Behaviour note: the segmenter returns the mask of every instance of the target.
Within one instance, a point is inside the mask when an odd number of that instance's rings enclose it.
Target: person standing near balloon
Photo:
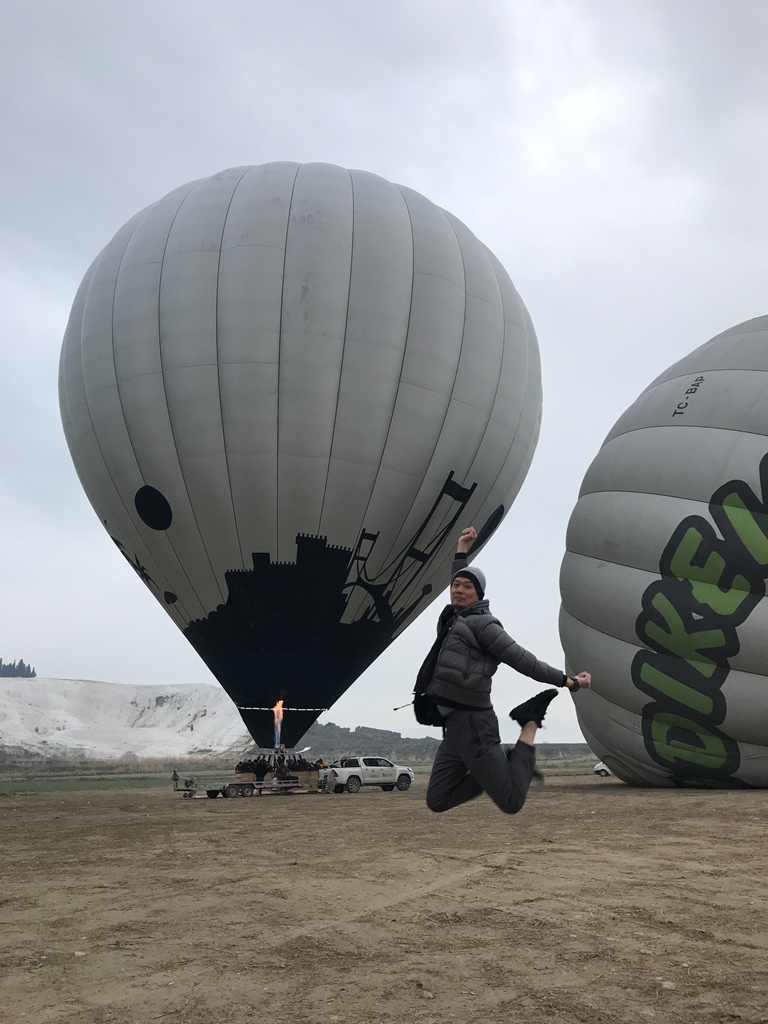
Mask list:
[[[427,790],[427,804],[431,811],[444,812],[486,792],[503,813],[514,814],[522,810],[535,769],[534,738],[558,689],[547,689],[510,711],[510,718],[522,727],[517,744],[509,750],[501,745],[497,719],[490,700],[492,676],[502,662],[534,680],[574,691],[591,686],[591,674],[585,671],[571,677],[541,661],[511,638],[492,614],[485,596],[486,578],[480,567],[468,564],[468,547],[478,536],[473,526],[462,530],[453,564],[450,602],[438,619],[438,637],[418,673],[414,701],[418,718],[425,703],[431,704],[434,718],[424,724],[441,724],[445,733],[435,758]]]

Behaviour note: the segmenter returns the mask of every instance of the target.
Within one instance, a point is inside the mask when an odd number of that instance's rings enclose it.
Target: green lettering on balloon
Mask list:
[[[724,632],[720,629],[708,630],[700,630],[688,633],[681,617],[671,602],[661,593],[656,593],[650,603],[661,616],[668,627],[666,631],[655,622],[649,621],[645,626],[646,636],[660,647],[681,658],[707,678],[711,677],[717,666],[715,661],[702,652],[724,647],[726,643]]]
[[[712,770],[722,769],[727,760],[727,752],[721,738],[711,732],[699,723],[694,722],[685,717],[661,711],[653,716],[651,727],[652,740],[657,752],[662,759],[670,763],[682,761]],[[692,737],[692,742],[687,742],[678,738],[669,738],[671,730],[681,730]]]
[[[727,616],[734,614],[750,592],[750,582],[739,574],[734,577],[733,586],[725,591],[720,589],[719,584],[726,567],[725,559],[716,552],[711,552],[703,565],[694,565],[693,560],[704,539],[698,528],[690,527],[679,542],[670,562],[671,571],[678,579],[690,581],[693,598],[701,604],[705,604],[717,614]]]
[[[680,704],[703,715],[711,715],[715,706],[711,698],[678,680],[655,668],[649,662],[644,662],[640,669],[640,679],[659,694],[663,694]]]
[[[740,495],[734,491],[723,498],[722,505],[725,513],[734,530],[749,553],[758,565],[763,566],[768,565],[768,538],[758,523],[753,512],[748,509]]]

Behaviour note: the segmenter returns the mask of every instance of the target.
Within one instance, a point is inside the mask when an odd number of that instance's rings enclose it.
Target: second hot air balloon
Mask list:
[[[624,781],[642,786],[768,787],[768,480],[768,316],[742,323],[712,339],[662,373],[617,422],[586,475],[570,524],[562,570],[561,640],[570,665],[590,664],[593,688],[575,701],[580,725],[594,752]]]
[[[142,211],[122,228],[91,265],[77,294],[65,335],[60,366],[60,401],[66,437],[84,490],[114,542],[226,689],[258,744],[273,744],[273,706],[284,700],[283,741],[291,746],[444,587],[458,527],[474,522],[482,547],[502,520],[523,482],[535,448],[541,415],[540,369],[535,334],[524,305],[497,259],[460,221],[416,192],[367,172],[329,165],[284,163],[235,168],[184,185]]]

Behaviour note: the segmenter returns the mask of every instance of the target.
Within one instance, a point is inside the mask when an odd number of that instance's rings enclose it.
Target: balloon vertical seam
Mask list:
[[[279,556],[280,487],[280,382],[282,362],[284,315],[285,309],[285,274],[288,255],[288,239],[297,180],[302,165],[298,164],[295,172],[287,211],[285,229],[285,240],[283,250],[283,270],[281,282],[280,307],[280,320],[278,342],[277,365],[277,382],[275,436],[275,532],[274,555],[276,560]]]
[[[405,327],[405,340],[401,356],[398,377],[398,385],[390,414],[386,433],[381,446],[381,456],[367,501],[365,510],[360,521],[362,525],[367,521],[372,499],[375,493],[379,481],[383,456],[386,451],[397,404],[397,399],[402,381],[402,372],[408,348],[413,307],[413,300],[415,269],[415,261],[412,259],[411,278],[411,290],[407,323]],[[414,242],[413,222],[410,209],[403,191],[397,184],[392,185],[398,191],[402,198],[404,207],[408,216],[411,234],[411,246],[413,252]]]
[[[241,542],[230,473],[227,433],[221,389],[221,369],[219,339],[219,299],[222,252],[228,216],[238,189],[248,172],[246,168],[239,178],[230,196],[226,211],[222,219],[216,276],[216,294],[214,308],[214,333],[216,353],[216,367],[218,387],[219,407],[221,422],[223,449],[230,500],[237,547],[240,552],[243,567],[247,566],[246,554],[243,550]]]
[[[161,314],[161,302],[163,278],[167,251],[170,238],[174,226],[185,203],[201,184],[197,182],[180,203],[172,217],[165,240],[163,248],[163,253],[160,263],[157,298],[158,349],[161,371],[160,376],[165,397],[170,432],[179,465],[179,471],[184,487],[190,512],[199,536],[201,545],[209,565],[214,583],[223,603],[225,598],[205,544],[195,510],[191,498],[179,452],[171,409],[168,400],[168,392],[163,354],[163,330]],[[190,579],[191,587],[202,607],[206,608],[206,603],[198,595]]]
[[[339,409],[344,363],[347,347],[347,333],[349,326],[349,313],[352,282],[352,273],[354,262],[355,238],[355,198],[354,181],[351,170],[346,170],[350,180],[352,225],[351,233],[349,271],[342,351],[338,376],[335,408],[327,461],[325,482],[318,517],[317,529],[319,534],[322,521],[333,455]]]

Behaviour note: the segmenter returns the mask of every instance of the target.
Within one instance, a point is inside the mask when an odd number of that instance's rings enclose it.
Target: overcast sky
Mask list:
[[[92,260],[126,219],[179,184],[234,166],[279,160],[325,161],[370,171],[419,191],[460,218],[502,261],[532,315],[543,360],[544,422],[532,469],[512,510],[478,562],[486,571],[492,609],[513,636],[544,660],[560,665],[558,576],[567,525],[585,472],[615,420],[660,371],[720,331],[768,311],[768,3],[759,0],[377,0],[6,0],[0,6],[0,68],[3,102],[0,270],[1,321],[0,658],[32,662],[40,676],[142,683],[214,682],[206,667],[116,550],[81,491],[62,432],[57,395],[58,357],[75,290]],[[432,640],[438,600],[320,720],[436,735],[393,706],[408,701],[418,665]],[[505,712],[538,688],[502,666],[493,687],[505,741],[514,737]],[[552,707],[543,741],[582,741],[570,696],[562,694]]]

